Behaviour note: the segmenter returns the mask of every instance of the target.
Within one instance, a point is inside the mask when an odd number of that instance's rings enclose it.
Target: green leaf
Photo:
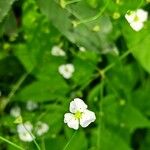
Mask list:
[[[110,46],[107,46],[112,42],[109,40],[107,40],[106,35],[110,33],[112,28],[112,25],[110,20],[108,16],[103,16],[97,19],[96,18],[94,22],[85,23],[81,23],[75,27],[76,22],[84,20],[84,18],[89,18],[94,16],[98,14],[100,10],[98,9],[93,10],[93,9],[88,6],[88,4],[83,1],[76,3],[76,5],[72,5],[67,9],[62,8],[60,5],[59,1],[53,0],[49,0],[41,1],[43,0],[38,0],[38,4],[41,10],[50,20],[55,27],[72,42],[80,46],[84,46],[85,47],[89,50],[95,50],[100,51]],[[93,31],[93,27],[95,27],[96,26],[100,26],[100,31],[97,32]],[[99,43],[104,43],[103,46]],[[71,19],[71,18],[75,18],[76,19]]]
[[[15,0],[0,0],[0,23],[7,14],[11,7],[11,6]]]
[[[124,30],[123,28],[125,38],[126,38],[129,49],[132,53],[133,55],[143,67],[146,71],[150,73],[150,61],[149,56],[150,58],[150,52],[149,48],[150,48],[149,44],[150,34],[149,35],[148,29],[150,26],[150,22],[146,23],[148,24],[145,23],[144,29],[140,30],[142,31],[136,32],[131,28],[129,24],[124,25]]]
[[[108,96],[104,98],[102,106],[103,106],[104,119],[103,121],[107,124],[111,124],[111,126],[115,126],[119,128],[122,127],[126,129],[130,133],[132,133],[135,129],[140,128],[150,127],[150,121],[136,108],[128,102],[125,100],[120,100],[116,97],[112,95],[113,96]]]
[[[30,99],[34,101],[43,101],[50,100],[50,101],[58,98],[59,99],[60,99],[65,96],[68,90],[68,87],[62,78],[62,81],[61,79],[53,78],[48,79],[50,80],[42,81],[36,81],[28,85],[24,88],[16,95],[15,99],[24,100],[22,101],[30,100]]]
[[[87,149],[87,140],[83,131],[81,130],[77,130],[79,131],[74,131],[71,136],[68,140],[67,142],[66,140],[66,145],[69,141],[68,147],[67,145],[66,150],[83,150]]]

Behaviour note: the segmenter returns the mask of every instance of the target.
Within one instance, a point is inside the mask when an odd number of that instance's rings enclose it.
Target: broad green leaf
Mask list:
[[[38,0],[38,4],[41,10],[50,20],[55,27],[72,42],[75,43],[80,46],[83,46],[90,50],[95,50],[100,51],[104,49],[111,43],[110,40],[107,40],[106,35],[110,33],[112,28],[112,26],[110,20],[108,16],[104,17],[106,16],[101,17],[92,23],[83,23],[75,27],[72,25],[77,23],[76,22],[76,21],[80,21],[86,19],[84,18],[89,18],[95,16],[100,10],[95,11],[95,10],[89,8],[88,4],[83,1],[76,3],[76,5],[72,5],[68,8],[69,7],[65,8],[67,9],[61,8],[59,1],[55,0],[46,0],[43,2],[42,0]],[[95,25],[100,26],[100,31],[96,32],[93,31],[93,27],[97,26]],[[104,43],[103,45],[99,43]],[[71,18],[75,18],[76,19],[71,19]],[[85,12],[90,12],[88,13]]]
[[[7,14],[11,7],[11,6],[15,0],[0,0],[0,23]]]
[[[60,79],[59,80],[55,78],[50,78],[49,80],[43,81],[36,81],[28,85],[19,92],[15,99],[26,101],[28,100],[39,101],[50,101],[58,98],[59,99],[61,100],[61,97],[64,97],[66,94],[68,90],[68,87],[64,81]],[[61,87],[60,85],[61,83]]]
[[[136,108],[128,102],[125,100],[119,100],[117,97],[111,96],[107,96],[103,101],[102,108],[103,106],[104,120],[102,120],[108,124],[112,124],[110,125],[115,126],[122,127],[122,125],[124,129],[128,130],[129,133],[132,133],[135,129],[140,128],[150,127],[150,121]],[[122,101],[123,101],[125,102],[123,103]]]
[[[76,131],[73,132],[69,139],[66,140],[66,145],[69,141],[69,144],[66,148],[66,150],[78,150],[76,149],[80,150],[84,150],[87,149],[87,140],[85,134],[82,130],[77,130],[79,131],[74,132]],[[68,140],[72,139],[71,140],[71,141]]]
[[[150,35],[148,31],[149,26],[150,28],[150,23],[148,22],[149,23],[145,23],[144,29],[140,30],[142,31],[136,32],[133,30],[131,28],[129,24],[125,24],[124,27],[123,32],[127,42],[129,49],[132,53],[133,55],[143,67],[146,71],[150,73],[150,61],[149,56],[150,58],[150,54],[149,47],[150,49],[149,43]]]

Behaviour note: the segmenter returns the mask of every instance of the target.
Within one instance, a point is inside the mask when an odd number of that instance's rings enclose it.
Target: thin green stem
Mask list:
[[[10,141],[6,139],[1,136],[0,135],[0,139],[6,142],[16,148],[21,150],[25,150],[25,149]]]
[[[143,6],[144,0],[141,0],[141,1],[138,6],[137,9],[140,8],[141,8],[142,4]]]
[[[70,143],[74,137],[76,135],[77,131],[75,131],[68,142],[67,143],[63,149],[64,150],[66,150]]]
[[[84,23],[88,23],[96,20],[100,17],[101,17],[101,16],[106,9],[109,3],[109,0],[107,0],[106,4],[104,6],[99,13],[92,17],[84,20],[82,20],[78,22],[77,21],[77,25]]]
[[[40,146],[38,144],[35,139],[35,136],[31,133],[33,132],[31,132],[26,128],[24,124],[23,125],[24,127],[28,133],[32,136],[34,144],[35,144],[38,150],[41,150]]]
[[[43,136],[42,138],[42,150],[46,150],[45,146],[45,142]]]
[[[115,62],[111,64],[106,67],[103,71],[103,73],[105,73],[116,65],[116,62]],[[129,50],[127,51],[118,59],[122,60],[123,59],[131,53]]]
[[[7,105],[15,94],[16,92],[19,88],[28,75],[28,73],[25,73],[18,81],[14,87],[12,89],[5,101],[5,104],[2,109],[4,110]]]
[[[98,131],[97,145],[97,149],[101,149],[101,133],[102,123],[103,123],[102,119],[103,115],[102,117],[103,113],[102,115],[103,111],[103,106],[102,108],[103,104],[102,106],[103,101],[102,103],[103,99],[103,95],[104,91],[103,93],[104,89],[104,79],[102,79],[100,93],[100,97],[99,110],[99,118]]]
[[[81,0],[72,0],[67,2],[66,1],[66,5],[72,4],[78,2],[83,1]]]

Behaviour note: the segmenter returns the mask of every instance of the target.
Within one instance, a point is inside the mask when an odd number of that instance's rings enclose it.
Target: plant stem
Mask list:
[[[10,141],[6,139],[1,136],[0,135],[0,139],[6,142],[14,147],[16,147],[16,148],[21,150],[25,150],[25,149]]]
[[[68,142],[67,143],[63,149],[64,150],[66,150],[70,143],[74,137],[76,135],[77,131],[75,131]]]
[[[103,71],[103,73],[105,73],[116,65],[116,62],[113,63],[109,65],[101,71]],[[130,51],[129,50],[127,51],[121,56],[120,56],[119,60],[122,60],[123,59],[130,54]]]
[[[38,144],[35,139],[35,136],[31,133],[33,132],[31,132],[26,128],[24,124],[23,125],[24,127],[28,133],[32,136],[34,144],[35,144],[38,150],[41,150],[40,146]]]

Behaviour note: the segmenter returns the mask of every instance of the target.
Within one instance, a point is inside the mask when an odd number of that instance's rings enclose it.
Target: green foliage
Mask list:
[[[11,0],[0,0],[0,150],[16,150],[18,145],[25,150],[37,150],[37,143],[41,150],[108,150],[112,149],[117,150],[149,150],[150,144],[150,100],[150,52],[149,47],[150,35],[149,31],[150,23],[149,19],[144,23],[144,27],[138,32],[134,31],[126,20],[125,15],[129,10],[134,10],[141,8],[150,13],[150,4],[143,0],[101,0],[36,0],[17,1]],[[76,97],[83,99],[90,110],[96,113],[96,121],[92,123],[86,128],[81,127],[76,131],[68,127],[64,122],[64,114],[69,112],[69,104]],[[21,110],[21,115],[23,122],[30,121],[33,126],[32,134],[36,137],[34,142],[25,142],[19,136],[17,125],[13,122],[17,119],[12,116],[12,108],[18,106]],[[72,64],[74,67],[74,71],[68,80],[60,72],[60,66],[65,64]],[[39,121],[47,124],[49,128],[47,132],[39,137],[36,132],[37,124]],[[54,56],[52,50],[54,46],[63,50],[66,56]],[[28,108],[28,102],[33,102],[34,108]]]
[[[11,7],[11,6],[15,0],[4,0],[6,1],[0,0],[0,23],[7,14]]]

